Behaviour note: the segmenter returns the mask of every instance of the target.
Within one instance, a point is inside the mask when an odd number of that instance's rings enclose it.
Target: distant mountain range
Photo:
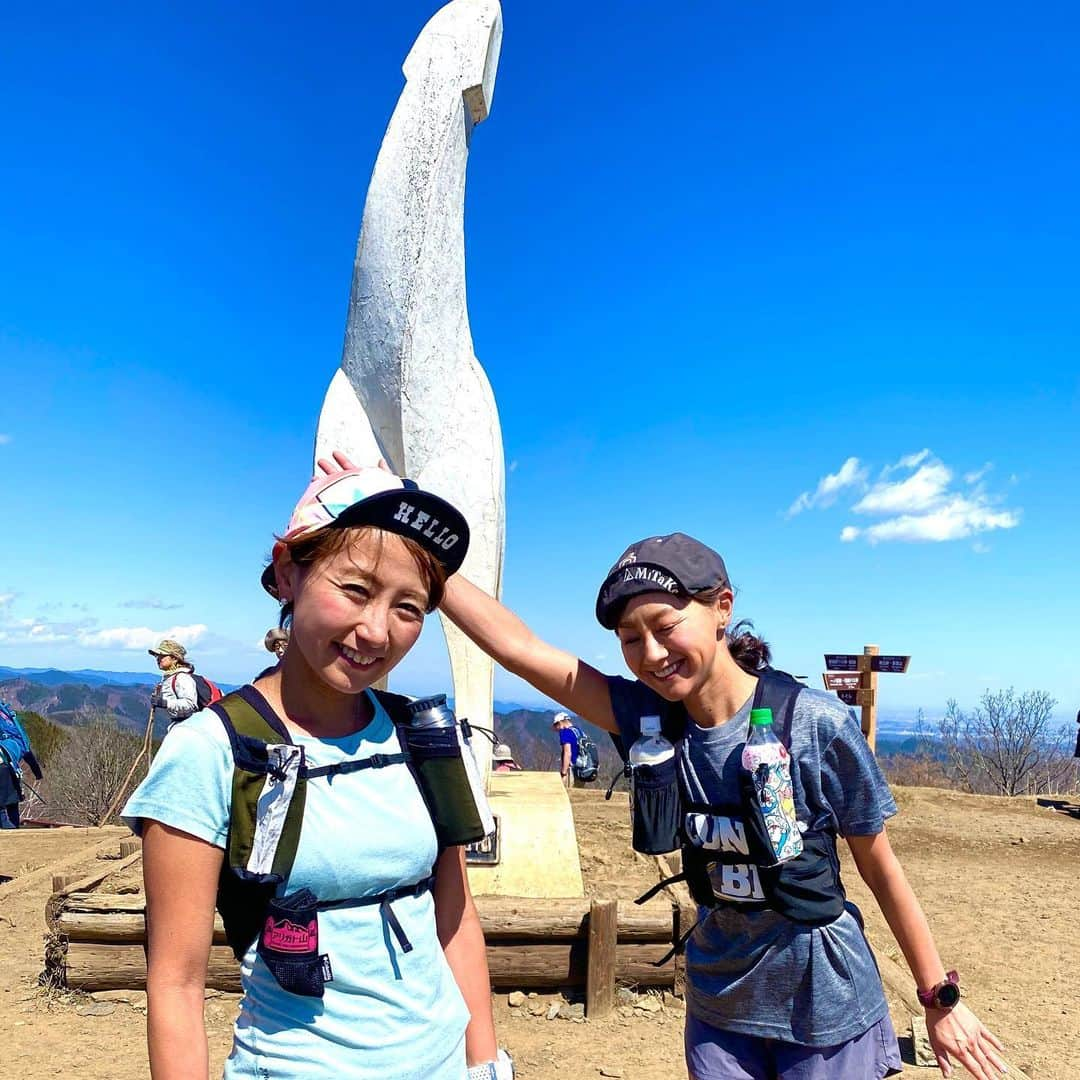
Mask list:
[[[77,723],[82,717],[96,713],[112,714],[123,729],[143,731],[149,708],[149,696],[157,680],[151,672],[114,672],[89,669],[66,671],[50,668],[12,668],[0,666],[0,697],[21,710],[31,710],[61,724]],[[555,769],[558,763],[558,742],[550,727],[555,710],[497,699],[494,704],[494,732],[499,741],[508,743],[518,763],[528,769]],[[880,710],[879,716],[878,753],[885,754],[915,750],[914,726],[917,709]],[[601,751],[602,773],[609,774],[618,759],[610,739],[606,733],[583,722]],[[236,688],[230,684],[219,684],[224,692]],[[926,726],[933,732],[933,721]]]

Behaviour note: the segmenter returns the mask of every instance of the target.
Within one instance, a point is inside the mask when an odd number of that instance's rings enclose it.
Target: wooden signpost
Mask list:
[[[847,704],[861,707],[861,728],[872,751],[876,752],[877,673],[905,673],[910,663],[910,655],[881,655],[878,645],[866,645],[862,654],[825,654],[825,665],[828,670],[822,675],[826,689],[834,692]]]

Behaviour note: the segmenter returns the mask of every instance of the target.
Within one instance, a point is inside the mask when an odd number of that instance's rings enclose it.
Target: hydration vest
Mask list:
[[[642,904],[667,885],[685,880],[695,903],[709,911],[725,906],[745,911],[770,909],[804,926],[824,926],[835,920],[844,910],[845,896],[840,877],[835,830],[828,828],[802,831],[803,852],[793,859],[777,864],[752,779],[740,765],[739,800],[735,803],[707,802],[690,766],[686,710],[680,703],[666,703],[649,691],[649,702],[639,707],[647,714],[661,710],[661,732],[677,747],[665,791],[658,778],[650,781],[656,793],[646,789],[645,796],[670,803],[677,797],[678,835],[666,850],[677,845],[682,853],[682,871],[660,882],[636,901]],[[751,708],[771,708],[774,733],[790,751],[792,718],[802,685],[786,673],[765,669],[754,673],[758,679]],[[611,694],[620,730],[634,730],[641,716],[633,714],[638,707],[629,695]],[[791,776],[797,792],[801,788],[795,765]],[[713,873],[721,875],[721,892],[714,888]],[[693,927],[675,947],[681,949],[693,931]],[[730,752],[741,756],[741,746]]]
[[[419,756],[409,751],[404,729],[409,724],[408,697],[373,689],[372,693],[394,723],[403,750],[390,754],[379,753],[322,767],[308,767],[303,746],[294,743],[286,727],[274,713],[260,710],[261,694],[245,686],[209,706],[222,722],[229,739],[234,762],[226,852],[218,883],[216,906],[225,927],[226,939],[239,961],[257,938],[259,953],[284,989],[308,996],[322,996],[322,982],[332,977],[328,957],[318,955],[317,911],[340,907],[377,905],[404,953],[413,949],[392,909],[394,900],[422,894],[433,886],[434,871],[415,883],[368,896],[321,901],[306,889],[279,898],[279,887],[288,880],[299,845],[308,781],[371,768],[406,767],[414,776],[435,829],[439,850],[481,839],[485,833],[477,815],[463,808],[449,820],[438,820],[418,776]]]

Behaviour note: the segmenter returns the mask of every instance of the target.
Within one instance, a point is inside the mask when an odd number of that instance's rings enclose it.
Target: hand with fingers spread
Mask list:
[[[926,1008],[926,1019],[929,1038],[943,1076],[949,1078],[954,1075],[953,1062],[959,1064],[978,1080],[997,1080],[1008,1073],[1006,1066],[999,1056],[1005,1048],[998,1038],[983,1025],[976,1015],[961,1002],[950,1009]]]
[[[324,475],[329,476],[342,472],[353,470],[361,467],[354,463],[341,451],[335,450],[331,453],[333,460],[322,458],[317,459],[317,472],[314,476],[318,477],[320,472]],[[377,463],[377,467],[387,472],[392,472],[385,460],[381,457]]]

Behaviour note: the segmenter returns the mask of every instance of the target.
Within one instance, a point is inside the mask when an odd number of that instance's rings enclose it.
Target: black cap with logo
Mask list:
[[[731,587],[723,559],[715,551],[693,538],[679,532],[664,536],[650,537],[631,545],[614,565],[600,588],[596,604],[596,619],[607,629],[615,629],[625,604],[635,596],[649,592],[665,592],[685,597],[715,587]]]

